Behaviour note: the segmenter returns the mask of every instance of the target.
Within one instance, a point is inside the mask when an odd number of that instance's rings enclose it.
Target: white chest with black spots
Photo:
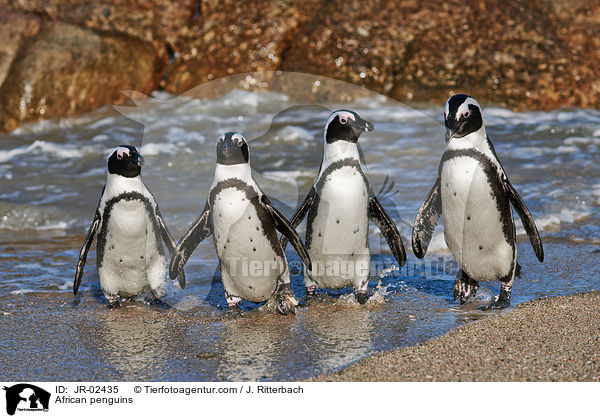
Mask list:
[[[359,287],[368,275],[364,273],[369,267],[370,255],[368,243],[368,218],[367,211],[369,195],[367,185],[362,175],[355,166],[343,166],[328,174],[326,178],[322,179],[323,185],[318,192],[319,201],[316,214],[308,214],[312,222],[310,226],[310,245],[307,249],[311,258],[313,266],[311,277],[321,286],[335,288],[351,285]]]
[[[483,168],[476,159],[466,156],[458,156],[444,162],[440,174],[440,181],[445,240],[462,270],[475,280],[496,280],[509,274],[516,250],[506,239],[503,232],[503,224],[496,200],[504,196],[496,196]]]
[[[268,299],[276,289],[277,279],[287,267],[285,260],[276,254],[265,233],[263,225],[256,208],[243,191],[232,187],[223,189],[215,196],[212,208],[213,236],[217,253],[221,263],[221,273],[224,286],[228,294],[238,296],[248,300],[259,302]]]
[[[160,241],[155,232],[152,220],[147,211],[146,204],[140,200],[122,200],[115,203],[104,221],[106,225],[106,233],[102,264],[98,266],[101,286],[106,295],[134,296],[146,290],[159,290],[166,276],[166,260],[159,250]]]

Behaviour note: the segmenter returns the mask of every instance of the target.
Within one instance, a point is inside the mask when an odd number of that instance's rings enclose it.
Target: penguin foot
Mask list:
[[[497,299],[493,303],[488,305],[481,308],[481,310],[487,311],[488,310],[502,309],[506,308],[510,306],[510,302],[505,300],[503,300],[497,297]]]
[[[363,305],[368,301],[369,297],[367,292],[366,290],[364,291],[356,291],[356,298],[359,303],[359,304]]]
[[[171,307],[171,305],[169,303],[165,302],[160,299],[156,298],[149,298],[146,300],[149,305],[150,305],[166,309],[170,309]]]
[[[117,309],[122,307],[120,306],[122,306],[119,298],[115,298],[117,299],[108,299],[107,309]]]
[[[298,304],[298,302],[294,296],[289,284],[281,284],[275,295],[275,312],[276,312],[282,315],[286,315],[290,313],[295,315],[295,309]]]
[[[506,308],[510,306],[511,296],[511,286],[503,285],[501,287],[500,295],[496,297],[494,302],[491,304],[481,308],[483,310],[502,309]]]
[[[472,279],[468,276],[460,269],[456,277],[454,287],[454,300],[459,299],[461,305],[464,304],[472,298],[474,297],[477,292],[479,286],[478,282]]]
[[[228,319],[235,319],[239,318],[243,316],[244,312],[236,303],[235,305],[231,305],[229,306],[227,312],[226,310],[225,317]]]
[[[304,305],[309,305],[311,301],[312,301],[317,298],[316,286],[312,285],[314,286],[310,286],[306,287],[306,292]]]
[[[295,314],[296,313],[296,309],[297,301],[293,301],[289,298],[284,298],[276,305],[275,310],[276,312],[281,315]]]

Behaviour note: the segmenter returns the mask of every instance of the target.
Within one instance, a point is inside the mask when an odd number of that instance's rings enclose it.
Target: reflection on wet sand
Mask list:
[[[172,315],[163,311],[155,310],[143,305],[134,304],[118,309],[100,309],[95,312],[96,316],[78,324],[78,329],[81,341],[89,345],[88,349],[95,354],[96,361],[111,364],[119,378],[125,380],[153,380],[159,378],[161,371],[170,360],[171,354],[181,342],[182,336],[177,329],[170,324]]]
[[[292,327],[294,323],[294,316],[284,317],[270,313],[262,312],[254,312],[241,318],[228,320],[220,346],[217,350],[219,354],[219,363],[217,371],[218,380],[248,381],[269,380],[279,371],[278,364],[282,356],[286,343],[292,341]]]
[[[303,323],[305,335],[309,336],[308,346],[311,351],[310,356],[315,366],[321,370],[329,370],[336,369],[362,358],[372,351],[372,339],[376,325],[373,320],[374,313],[368,306],[362,306],[355,302],[346,304],[333,304],[329,301],[322,303],[314,303],[306,310]]]

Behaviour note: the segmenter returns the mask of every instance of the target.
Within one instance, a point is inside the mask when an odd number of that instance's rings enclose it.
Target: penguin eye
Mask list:
[[[237,145],[241,147],[243,142],[242,141],[242,140],[238,138],[237,141]]]
[[[344,124],[348,123],[347,122],[347,118],[343,117],[341,117],[339,118],[341,123]]]
[[[121,153],[117,153],[117,158],[121,160],[122,158],[123,160],[123,154]]]
[[[469,117],[470,113],[471,112],[467,111],[464,113],[464,117],[467,118]]]

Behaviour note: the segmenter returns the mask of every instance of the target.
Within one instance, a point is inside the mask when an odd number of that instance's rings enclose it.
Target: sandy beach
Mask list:
[[[421,344],[375,355],[360,361],[337,373],[316,377],[315,381],[600,381],[600,291],[566,296],[538,299],[521,305],[502,314],[464,325],[449,333]]]

